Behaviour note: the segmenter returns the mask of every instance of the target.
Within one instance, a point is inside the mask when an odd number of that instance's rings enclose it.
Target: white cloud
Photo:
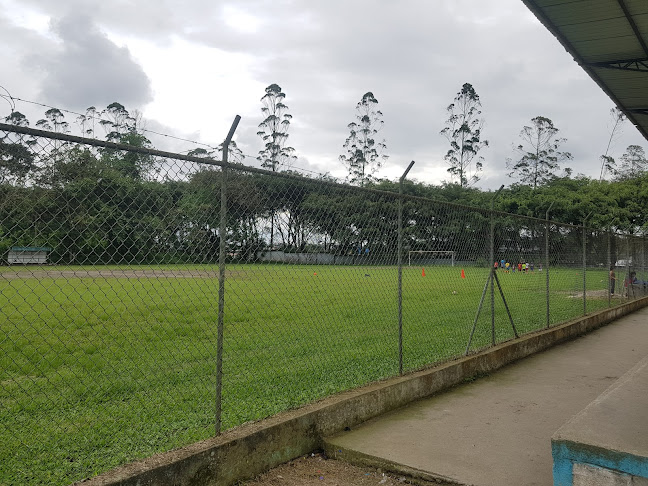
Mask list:
[[[116,36],[115,40],[128,45],[135,58],[150,78],[154,99],[144,108],[144,115],[180,132],[192,132],[199,135],[201,141],[218,144],[224,139],[235,116],[239,114],[248,117],[256,108],[265,86],[253,79],[250,73],[254,61],[250,56],[229,53],[215,48],[192,44],[182,38],[174,37],[166,44],[162,45],[141,39]],[[251,97],[249,93],[258,93],[258,97]]]
[[[233,5],[227,5],[223,7],[223,17],[226,24],[234,30],[245,33],[250,34],[258,31],[263,21],[262,19],[249,13],[249,12],[237,7]]]
[[[447,116],[445,109],[464,82],[471,82],[481,97],[486,124],[483,135],[492,142],[484,154],[485,166],[481,187],[492,188],[512,181],[505,177],[505,163],[523,125],[539,114],[551,118],[568,140],[565,149],[575,154],[574,171],[598,176],[598,157],[605,149],[610,101],[519,0],[465,0],[377,2],[369,0],[313,2],[306,0],[275,0],[271,5],[261,0],[214,1],[192,0],[153,0],[101,2],[97,0],[0,0],[0,53],[5,61],[0,83],[17,96],[69,108],[118,100],[131,109],[141,109],[154,126],[165,126],[177,136],[195,136],[208,143],[221,143],[236,113],[243,117],[237,133],[237,142],[246,153],[254,156],[261,147],[255,130],[261,119],[259,100],[266,85],[277,82],[283,89],[293,120],[289,141],[308,168],[344,174],[338,159],[356,104],[365,91],[372,91],[379,100],[385,122],[384,132],[390,157],[379,175],[397,178],[410,160],[418,161],[410,176],[433,184],[449,179],[442,159],[448,144],[439,133]],[[617,142],[616,157],[631,143],[645,145],[645,140],[629,124]]]
[[[5,16],[16,26],[25,29],[43,33],[48,32],[51,17],[41,11],[30,8],[24,4],[15,2],[11,0],[0,0],[0,15]],[[56,39],[53,35],[51,38]]]

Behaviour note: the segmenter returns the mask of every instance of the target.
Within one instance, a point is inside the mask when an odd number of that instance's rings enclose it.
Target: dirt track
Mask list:
[[[218,269],[211,270],[191,269],[145,269],[141,270],[125,269],[80,270],[60,270],[50,269],[44,270],[40,268],[32,270],[22,269],[15,271],[4,271],[0,272],[0,279],[5,279],[9,280],[18,279],[44,279],[48,278],[55,279],[61,278],[70,279],[80,278],[103,279],[121,278],[128,279],[138,279],[142,278],[149,279],[197,278],[210,279],[218,279]],[[226,277],[230,278],[245,277],[245,272],[237,271],[226,271]]]

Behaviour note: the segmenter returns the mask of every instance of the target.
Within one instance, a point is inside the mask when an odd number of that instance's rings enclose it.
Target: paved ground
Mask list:
[[[523,360],[489,376],[375,419],[353,430],[328,439],[343,456],[350,451],[449,478],[462,484],[481,485],[552,485],[551,435],[569,419],[584,408],[622,375],[648,354],[648,309],[644,309],[581,338]]]

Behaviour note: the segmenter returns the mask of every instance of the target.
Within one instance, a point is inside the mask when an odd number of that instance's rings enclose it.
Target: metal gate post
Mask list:
[[[403,204],[402,196],[403,192],[403,183],[405,178],[415,162],[413,160],[404,172],[399,181],[398,217],[398,302],[398,330],[399,334],[398,343],[399,365],[399,374],[403,374],[403,337],[402,314],[402,263],[403,231],[403,222],[402,220]]]
[[[215,416],[215,434],[219,435],[221,431],[222,393],[222,373],[223,351],[224,329],[224,305],[225,283],[225,262],[226,240],[227,206],[226,179],[227,179],[228,157],[229,144],[240,121],[241,117],[237,114],[223,145],[223,161],[221,183],[220,217],[219,234],[219,287],[218,310],[217,345],[216,381]]]
[[[552,202],[546,212],[545,244],[545,261],[546,283],[546,327],[549,328],[550,326],[550,286],[549,273],[550,269],[549,258],[549,240],[550,226],[549,215],[550,211],[554,204],[554,202]]]

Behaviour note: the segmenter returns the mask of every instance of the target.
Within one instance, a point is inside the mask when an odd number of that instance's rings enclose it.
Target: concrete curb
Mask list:
[[[104,486],[203,485],[228,486],[240,480],[253,477],[273,467],[323,447],[323,438],[334,434],[417,400],[428,397],[478,375],[490,373],[510,363],[584,334],[648,305],[648,296],[614,308],[602,311],[544,330],[535,332],[490,348],[482,352],[442,364],[432,368],[389,379],[335,395],[292,411],[288,411],[258,422],[243,425],[210,439],[123,466],[77,484],[88,486]]]

